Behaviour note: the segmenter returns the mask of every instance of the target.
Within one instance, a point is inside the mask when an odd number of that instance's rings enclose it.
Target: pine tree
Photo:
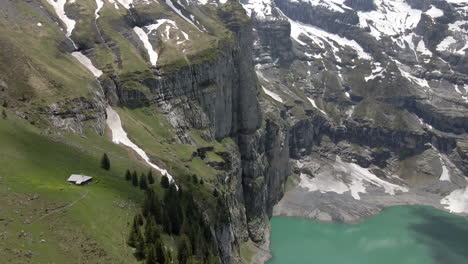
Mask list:
[[[217,189],[215,188],[213,191],[213,195],[214,197],[218,197],[219,195],[219,193]]]
[[[167,175],[163,175],[161,179],[161,182],[160,183],[162,187],[167,189],[168,188],[170,184],[169,181],[169,177],[168,179]]]
[[[132,185],[136,187],[138,186],[138,177],[136,171],[134,171],[132,175]]]
[[[155,247],[157,259],[158,264],[159,263],[166,263],[166,256],[161,239],[157,239],[155,243]]]
[[[163,230],[165,233],[170,234],[172,229],[172,224],[168,214],[167,210],[163,210],[162,218],[162,222]]]
[[[139,214],[136,214],[134,217],[134,224],[135,222],[138,226],[142,226],[144,223],[143,217]]]
[[[134,253],[133,253],[137,260],[143,260],[145,257],[145,245],[144,240],[140,232],[140,235],[137,240],[136,242],[135,249]]]
[[[2,112],[2,119],[5,120],[7,119],[7,115],[5,109],[3,109]]]
[[[200,179],[200,184],[203,185],[204,184],[204,180],[202,179]]]
[[[126,181],[130,181],[132,179],[132,175],[128,169],[127,169],[125,173],[125,179]]]
[[[135,216],[133,220],[132,226],[127,243],[130,246],[135,248],[141,234],[139,229],[139,225],[137,217]]]
[[[156,250],[154,245],[149,245],[147,248],[146,260],[146,264],[154,264],[158,263],[157,259],[157,255]]]
[[[187,264],[188,261],[192,254],[190,243],[186,236],[184,235],[181,240],[178,247],[178,256],[179,264]]]
[[[110,161],[106,153],[104,153],[101,159],[101,168],[106,169],[104,170],[109,170],[110,168]]]
[[[153,175],[152,171],[151,169],[148,173],[147,178],[148,176],[148,183],[150,184],[154,184],[155,181]]]
[[[151,244],[155,243],[160,236],[159,229],[153,217],[151,217],[146,221],[145,230],[145,241],[147,244]]]
[[[139,182],[139,185],[140,189],[145,190],[148,188],[147,180],[146,179],[146,175],[142,174],[141,174]]]

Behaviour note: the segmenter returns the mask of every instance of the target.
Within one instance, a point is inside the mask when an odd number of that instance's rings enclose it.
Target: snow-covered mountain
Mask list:
[[[266,98],[278,108],[266,107],[267,111],[279,111],[295,128],[295,136],[303,139],[296,147],[299,162],[295,169],[300,176],[301,185],[312,190],[342,193],[357,187],[352,183],[359,180],[352,175],[363,175],[362,168],[370,168],[371,175],[411,188],[407,198],[403,196],[391,202],[375,202],[376,198],[370,193],[366,202],[376,203],[382,206],[407,202],[429,204],[440,207],[447,202],[441,199],[454,190],[459,193],[458,202],[465,203],[464,189],[466,185],[463,175],[467,175],[468,89],[468,28],[467,3],[462,1],[342,0],[254,0],[241,2],[254,21],[256,70]],[[297,207],[297,200],[318,199],[307,194],[297,194],[294,201],[282,201],[276,213],[297,215],[322,209],[318,202]],[[324,209],[325,213],[342,220],[359,218],[368,208],[355,215],[348,214],[361,207],[343,202],[332,210]],[[355,173],[348,169],[349,175],[336,178],[333,174],[344,175],[341,161],[343,157],[355,167]],[[434,192],[434,188],[441,188],[436,199],[429,198]],[[364,180],[370,186],[378,186],[371,180]],[[336,198],[328,197],[328,203]]]

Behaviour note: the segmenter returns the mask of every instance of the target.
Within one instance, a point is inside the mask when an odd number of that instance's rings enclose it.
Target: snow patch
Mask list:
[[[437,45],[437,51],[444,51],[448,49],[454,44],[456,44],[456,40],[451,36],[448,36]]]
[[[74,57],[86,68],[97,78],[101,76],[103,73],[103,72],[95,67],[90,59],[82,53],[80,52],[73,52],[70,54]]]
[[[441,164],[442,164],[442,171],[441,175],[439,179],[441,181],[447,181],[451,182],[450,177],[450,176],[449,172],[441,155],[439,155]]]
[[[76,24],[76,22],[68,17],[66,14],[64,9],[67,2],[67,0],[47,0],[47,1],[54,9],[57,15],[61,21],[65,24],[66,28],[66,36],[69,38],[71,35],[74,28]]]
[[[313,6],[319,6],[330,10],[335,12],[344,13],[346,8],[347,10],[351,9],[348,7],[344,4],[345,0],[325,0],[327,1],[319,0],[306,0],[302,1],[296,0],[291,0],[291,2],[303,2],[308,3]]]
[[[380,63],[375,63],[371,73],[369,76],[364,77],[364,78],[367,83],[370,79],[371,80],[375,79],[379,77],[384,77],[384,73],[385,71],[380,65]]]
[[[123,7],[124,5],[124,8],[128,9],[132,6],[130,5],[133,5],[133,0],[117,0]],[[118,5],[116,8],[118,9]],[[111,4],[113,2],[112,0]]]
[[[147,51],[150,61],[150,63],[155,67],[158,59],[158,55],[155,51],[152,45],[149,40],[148,35],[142,28],[136,26],[136,27],[133,28],[134,31],[137,35],[144,45],[144,46]]]
[[[357,12],[358,16],[359,16],[360,26],[364,28],[369,27],[371,31],[370,34],[374,36],[378,41],[383,35],[392,36],[404,36],[406,31],[410,30],[416,27],[421,17],[421,11],[412,8],[407,4],[405,0],[375,0],[374,2],[377,9],[370,12]]]
[[[97,7],[95,11],[95,18],[98,19],[99,17],[99,12],[102,8],[104,4],[103,0],[96,0],[96,3]]]
[[[444,12],[440,9],[436,8],[435,6],[431,5],[431,7],[428,11],[424,12],[431,17],[433,18],[437,18],[443,16],[444,14]]]
[[[423,126],[425,126],[430,129],[433,130],[434,128],[430,125],[424,122],[423,119],[422,119],[418,117],[418,119],[419,123]]]
[[[366,53],[362,47],[354,40],[352,40],[333,34],[327,32],[319,28],[314,26],[289,19],[291,26],[291,37],[295,40],[300,44],[305,46],[307,44],[300,40],[299,37],[302,33],[310,38],[318,45],[324,49],[324,41],[328,43],[331,46],[334,53],[339,52],[340,50],[339,46],[347,46],[355,50],[360,59],[369,60],[372,58],[370,54]],[[339,57],[335,55],[338,61]]]
[[[138,36],[141,41],[142,41],[150,59],[151,64],[154,66],[156,65],[158,59],[158,55],[154,48],[149,40],[149,35],[163,25],[166,24],[165,33],[164,37],[169,40],[170,36],[170,26],[174,27],[175,29],[179,29],[175,21],[168,19],[159,19],[156,24],[152,24],[145,27],[147,32],[142,28],[138,27],[134,27],[134,31]],[[186,40],[190,40],[188,34],[181,30],[180,31],[185,39],[185,40],[176,42],[177,44],[181,44]],[[177,36],[178,40],[180,38]]]
[[[442,204],[447,206],[444,207],[452,213],[468,213],[468,186],[467,186],[463,189],[458,189],[453,191],[447,196],[443,198],[440,202]]]
[[[185,16],[181,11],[181,10],[175,7],[171,0],[165,0],[166,4],[177,14],[186,21],[192,25],[200,31],[201,31],[194,23],[194,22]]]
[[[307,97],[307,98],[312,105],[312,106],[318,110],[323,114],[327,116],[327,113],[318,107],[314,99]]]
[[[106,122],[110,129],[112,133],[112,141],[116,144],[121,144],[126,146],[132,149],[151,167],[159,171],[162,175],[166,175],[170,182],[174,182],[173,177],[169,174],[167,170],[161,168],[155,164],[150,161],[150,159],[144,150],[143,150],[135,144],[129,139],[127,134],[124,130],[122,126],[121,120],[119,115],[111,106],[107,106],[106,110],[107,118]]]
[[[263,86],[262,87],[262,88],[264,92],[275,100],[281,103],[283,103],[284,102],[280,96],[272,91],[269,90]]]
[[[242,3],[243,1],[240,2],[246,11],[249,17],[254,13],[256,18],[264,18],[272,15],[272,4],[270,0],[249,0],[245,3]]]
[[[334,172],[332,173],[320,173],[313,178],[308,177],[302,173],[300,177],[301,179],[300,186],[311,191],[319,191],[323,193],[328,192],[334,192],[340,194],[342,194],[349,191],[352,197],[357,200],[360,200],[360,193],[367,193],[367,187],[371,185],[379,187],[384,189],[384,192],[390,195],[395,195],[396,192],[408,192],[407,188],[385,181],[372,174],[368,169],[360,167],[358,164],[343,162],[340,157],[336,157],[336,162],[332,164]]]
[[[38,22],[37,25],[38,27],[42,27],[42,23]]]
[[[418,44],[416,50],[424,55],[431,56],[432,56],[432,52],[428,49],[427,49],[423,40],[421,39]]]
[[[423,87],[430,88],[429,84],[428,84],[427,80],[413,76],[412,74],[408,72],[403,68],[407,67],[400,62],[395,60],[395,61],[400,72],[402,76],[409,80],[411,82],[415,83],[420,86]]]

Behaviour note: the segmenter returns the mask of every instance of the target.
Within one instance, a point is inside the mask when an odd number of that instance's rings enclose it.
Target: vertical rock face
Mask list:
[[[232,263],[239,253],[240,244],[248,239],[258,242],[263,241],[265,232],[266,220],[271,215],[273,206],[282,196],[284,184],[289,173],[289,141],[286,126],[274,117],[263,117],[258,100],[258,83],[253,60],[253,39],[252,22],[238,3],[231,2],[218,11],[218,15],[226,26],[232,33],[232,41],[220,47],[220,51],[216,58],[182,68],[169,74],[161,76],[154,72],[143,73],[147,77],[140,81],[149,89],[149,93],[135,90],[128,90],[120,86],[118,80],[102,80],[107,96],[111,102],[129,107],[137,107],[155,103],[165,113],[171,124],[177,129],[180,142],[191,143],[187,133],[190,128],[204,131],[204,136],[209,140],[221,139],[228,136],[237,141],[238,148],[230,150],[232,167],[226,179],[222,179],[229,190],[225,198],[230,210],[230,221],[226,223],[216,223],[214,231],[222,263]],[[285,44],[290,45],[288,24],[280,23],[270,28],[272,32],[288,32],[284,34]],[[275,56],[290,59],[291,54],[287,54],[288,46],[277,45]]]
[[[279,58],[279,64],[287,64],[291,62],[293,58],[292,43],[290,37],[291,31],[291,27],[288,21],[284,19],[276,19],[260,20],[253,17],[256,39],[260,42],[254,47],[256,60],[262,63],[272,62]]]

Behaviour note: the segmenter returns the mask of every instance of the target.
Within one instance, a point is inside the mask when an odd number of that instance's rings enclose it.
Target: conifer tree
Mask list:
[[[161,239],[157,239],[155,243],[155,247],[157,259],[158,264],[159,263],[166,263],[167,259],[166,260],[166,256]]]
[[[193,174],[192,176],[192,180],[194,184],[198,184],[198,178],[196,174]]]
[[[190,243],[186,236],[184,235],[179,243],[178,248],[178,256],[179,264],[187,264],[188,261],[192,254],[191,247]]]
[[[110,161],[106,153],[104,153],[101,159],[101,168],[106,169],[104,170],[109,170],[110,168]]]
[[[148,179],[148,183],[150,184],[154,184],[155,181],[153,175],[152,171],[151,169],[148,173],[147,177]]]
[[[132,179],[132,175],[128,169],[127,169],[125,173],[125,179],[126,181],[130,181]]]
[[[136,172],[134,170],[134,173],[132,175],[132,185],[136,187],[138,186],[138,177]]]
[[[162,218],[162,222],[163,230],[165,233],[170,234],[172,229],[172,224],[168,214],[167,210],[163,210]]]
[[[145,245],[144,240],[140,232],[140,235],[137,240],[136,242],[135,249],[134,253],[133,253],[137,260],[143,260],[145,257]]]
[[[151,244],[155,243],[160,236],[159,231],[159,229],[153,217],[150,216],[148,220],[148,217],[145,226],[145,241],[147,244]]]
[[[204,184],[204,180],[202,179],[200,179],[200,184],[203,185]]]
[[[145,190],[148,188],[147,180],[146,179],[146,175],[142,174],[141,174],[139,182],[139,185],[140,189]]]
[[[144,224],[143,217],[139,214],[137,214],[136,216],[135,214],[134,221],[138,226],[142,226]]]
[[[167,176],[168,175],[163,175],[161,179],[161,182],[160,183],[162,187],[167,189],[169,186],[170,185],[169,180]]]
[[[147,248],[146,260],[146,264],[156,264],[158,263],[157,259],[157,255],[156,251],[155,246],[151,244]]]
[[[219,195],[219,193],[217,189],[215,188],[213,191],[213,195],[214,197],[218,197]]]
[[[7,115],[5,109],[3,109],[2,112],[2,119],[5,120],[7,119]]]
[[[140,233],[138,222],[137,224],[137,220],[134,216],[134,218],[132,226],[127,243],[129,246],[135,248],[138,240],[139,238],[139,231]]]

